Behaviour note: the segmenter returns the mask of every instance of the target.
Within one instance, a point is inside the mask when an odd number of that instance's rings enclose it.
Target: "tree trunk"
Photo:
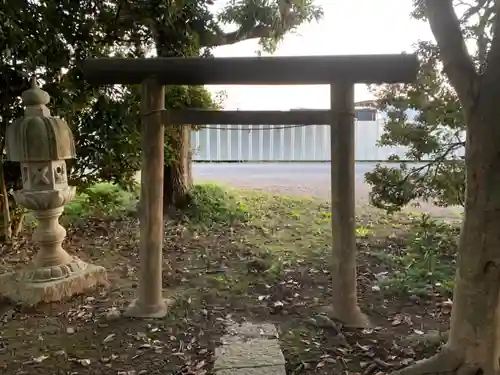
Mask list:
[[[165,167],[164,188],[164,212],[168,213],[174,208],[179,209],[184,209],[190,200],[189,188],[192,182],[191,172],[190,151],[190,127],[186,125],[179,126],[167,125],[166,130],[168,137],[170,152],[170,163],[166,163]]]
[[[168,141],[168,145],[170,152],[170,160],[165,160],[164,171],[163,203],[164,213],[167,215],[176,209],[184,209],[190,200],[190,188],[192,184],[191,157],[191,126],[187,125],[173,125],[165,124],[165,131]],[[158,37],[156,41],[156,48],[158,57],[174,57],[172,56],[184,57],[183,53],[175,53],[176,49],[171,48],[167,41],[162,39],[162,37]]]
[[[482,103],[478,103],[467,123],[466,162],[466,191],[465,214],[459,244],[456,280],[449,338],[443,350],[435,356],[399,371],[398,374],[421,374],[444,373],[477,374],[493,375],[499,373],[500,343],[499,305],[500,301],[500,139],[500,113],[495,96],[485,92],[480,96]]]
[[[3,167],[3,163],[0,163],[0,243],[11,242],[12,238],[11,218],[9,205],[8,192],[6,186]]]

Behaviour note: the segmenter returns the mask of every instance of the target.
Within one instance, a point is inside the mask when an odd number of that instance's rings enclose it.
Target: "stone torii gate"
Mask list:
[[[416,80],[418,61],[415,55],[402,54],[397,55],[317,56],[221,58],[165,58],[135,59],[113,58],[90,59],[82,62],[84,79],[94,84],[142,84],[141,108],[142,112],[142,144],[143,150],[141,174],[140,259],[140,279],[137,299],[130,306],[125,315],[136,317],[164,317],[168,311],[168,304],[162,298],[162,268],[163,212],[162,206],[164,151],[164,126],[188,124],[192,125],[225,124],[246,125],[331,124],[331,148],[332,248],[333,308],[331,315],[348,324],[363,326],[367,324],[367,320],[358,307],[356,293],[356,277],[354,136],[354,83],[407,83]],[[229,111],[207,110],[164,110],[164,85],[203,85],[207,84],[264,85],[284,85],[329,84],[331,88],[331,110],[294,111]]]

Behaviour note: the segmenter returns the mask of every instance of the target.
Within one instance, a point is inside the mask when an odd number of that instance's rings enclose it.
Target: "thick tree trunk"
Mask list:
[[[163,205],[166,216],[175,209],[184,209],[190,200],[190,187],[192,183],[191,158],[191,144],[190,140],[191,134],[191,126],[187,125],[173,125],[165,124],[165,132],[169,143],[168,146],[170,150],[170,160],[165,160],[164,173]],[[163,57],[183,56],[186,54],[180,53],[175,53],[176,49],[170,47],[168,41],[159,36],[156,41],[156,48],[158,56]]]
[[[174,208],[180,209],[184,208],[189,203],[190,199],[189,189],[192,182],[192,178],[190,156],[190,128],[188,125],[178,126],[167,125],[166,130],[171,154],[170,161],[165,167],[164,190],[164,212],[168,213]]]
[[[448,342],[440,353],[431,358],[399,371],[398,374],[420,374],[449,373],[494,375],[499,373],[500,341],[499,303],[500,299],[500,137],[500,113],[490,95],[484,95],[482,102],[475,109],[472,117],[468,121],[466,163],[467,179],[467,188],[464,219],[459,244],[458,265],[451,320],[451,325]]]
[[[478,365],[485,374],[497,373],[499,369],[499,321],[498,310],[500,299],[500,144],[500,113],[492,108],[478,107],[476,118],[472,118],[468,127],[467,148],[467,192],[464,221],[459,246],[458,266],[449,340],[447,347],[461,357],[467,365]]]
[[[450,373],[464,375],[496,375],[500,373],[500,215],[500,78],[498,66],[500,62],[500,22],[496,21],[486,69],[479,75],[468,52],[459,20],[455,12],[453,0],[426,0],[423,4],[433,33],[436,39],[445,71],[460,99],[465,114],[467,134],[466,147],[466,191],[465,212],[459,245],[456,279],[450,330],[447,343],[439,354],[399,371],[399,375]]]

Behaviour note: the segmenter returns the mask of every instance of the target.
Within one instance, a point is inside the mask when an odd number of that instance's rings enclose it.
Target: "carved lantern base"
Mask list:
[[[30,306],[36,305],[40,303],[46,303],[60,301],[67,299],[75,295],[84,293],[100,285],[105,286],[108,284],[106,271],[104,267],[96,266],[85,262],[74,256],[69,263],[57,266],[41,267],[31,267],[25,270],[0,275],[0,294],[14,302]]]

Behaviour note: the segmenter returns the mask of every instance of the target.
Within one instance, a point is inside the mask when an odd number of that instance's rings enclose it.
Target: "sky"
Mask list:
[[[377,54],[411,52],[413,44],[419,40],[433,40],[428,23],[411,19],[412,0],[316,0],[318,5],[323,7],[324,17],[321,21],[301,26],[297,32],[286,36],[274,55],[281,56],[314,55]],[[329,88],[324,85],[298,86],[219,86],[212,85],[207,88],[213,92],[224,90],[228,97],[224,104],[225,109],[260,110],[285,110],[293,108],[308,108],[323,109],[329,107]],[[251,40],[228,46],[220,47],[214,50],[215,57],[234,57],[255,56],[258,49],[257,41]],[[365,85],[356,85],[355,101],[371,99],[372,97]]]

